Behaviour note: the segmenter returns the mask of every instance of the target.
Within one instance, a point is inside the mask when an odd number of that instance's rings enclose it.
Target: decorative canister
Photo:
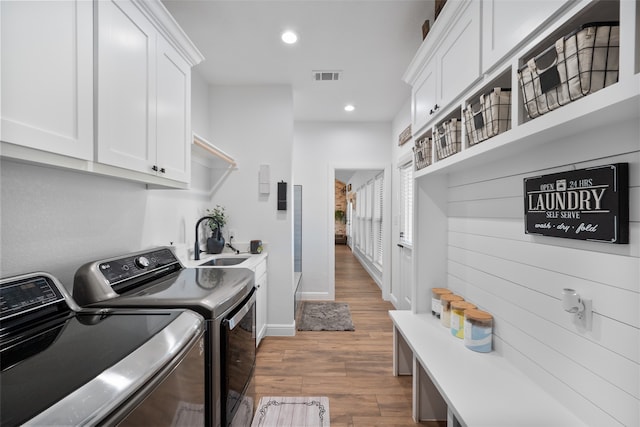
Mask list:
[[[466,347],[474,351],[481,352],[490,352],[492,349],[492,332],[493,318],[491,314],[477,309],[470,309],[465,310],[464,319],[464,343]]]
[[[440,318],[441,308],[441,304],[440,299],[442,295],[447,294],[451,294],[452,292],[451,290],[444,288],[432,288],[432,315],[436,316],[436,317]]]
[[[455,302],[464,301],[464,298],[458,295],[454,294],[445,294],[441,296],[440,304],[441,302],[441,313],[440,320],[442,325],[448,328],[450,327],[451,311],[451,305]]]
[[[455,301],[451,303],[450,328],[452,335],[453,335],[459,338],[464,338],[464,314],[467,309],[475,309],[476,305],[466,301]]]

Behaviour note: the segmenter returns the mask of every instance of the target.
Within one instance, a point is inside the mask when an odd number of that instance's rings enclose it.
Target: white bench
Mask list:
[[[461,425],[472,427],[534,427],[555,427],[584,426],[585,422],[572,413],[496,352],[480,353],[467,349],[462,340],[455,337],[431,313],[417,314],[407,310],[389,311],[394,326],[393,333],[393,365],[394,375],[413,375],[413,421],[446,419],[449,427]]]

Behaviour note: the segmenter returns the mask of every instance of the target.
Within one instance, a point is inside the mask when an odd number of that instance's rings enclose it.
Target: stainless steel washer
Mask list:
[[[249,425],[253,414],[253,393],[251,388],[255,363],[255,292],[253,271],[247,269],[201,268],[185,268],[169,248],[162,247],[88,263],[76,272],[72,296],[81,306],[92,307],[148,308],[185,308],[195,311],[205,319],[205,383],[206,387],[205,414],[205,425],[210,426]]]
[[[204,381],[191,373],[204,370],[204,359],[201,348],[204,326],[202,317],[187,310],[81,310],[58,281],[47,273],[37,272],[0,280],[0,422],[1,426],[28,425],[135,425],[141,422],[159,425],[180,424],[194,414],[204,412]]]

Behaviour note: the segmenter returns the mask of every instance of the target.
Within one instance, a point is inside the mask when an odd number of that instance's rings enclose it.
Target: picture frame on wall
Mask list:
[[[411,139],[412,137],[412,133],[411,124],[400,133],[398,141],[398,145],[401,146]]]

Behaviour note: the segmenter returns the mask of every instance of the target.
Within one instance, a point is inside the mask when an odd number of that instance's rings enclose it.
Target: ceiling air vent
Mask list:
[[[338,81],[341,77],[342,71],[336,70],[332,71],[328,70],[316,70],[312,72],[313,74],[313,80],[318,81]]]

